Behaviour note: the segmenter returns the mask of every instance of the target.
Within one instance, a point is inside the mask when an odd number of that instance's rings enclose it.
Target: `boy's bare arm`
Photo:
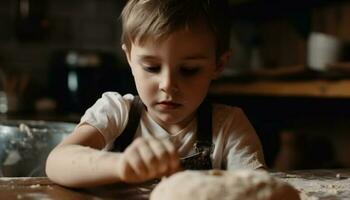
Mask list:
[[[60,143],[49,155],[46,164],[46,173],[50,179],[60,184],[70,187],[82,187],[98,185],[116,182],[119,180],[116,168],[116,164],[120,158],[122,154],[102,151],[101,150],[105,145],[104,139],[97,129],[89,125],[82,125]]]
[[[71,187],[82,187],[93,186],[121,181],[132,183],[140,182],[174,173],[179,169],[179,160],[177,152],[171,142],[164,140],[138,138],[126,149],[124,153],[119,153],[100,151],[105,145],[103,136],[99,133],[97,129],[89,125],[83,125],[78,128],[50,153],[46,166],[46,172],[49,178],[60,184]]]

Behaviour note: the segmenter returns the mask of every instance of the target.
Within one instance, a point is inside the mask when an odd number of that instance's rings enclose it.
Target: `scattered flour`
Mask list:
[[[38,188],[42,186],[39,184],[34,184],[36,185],[31,185],[30,188]]]

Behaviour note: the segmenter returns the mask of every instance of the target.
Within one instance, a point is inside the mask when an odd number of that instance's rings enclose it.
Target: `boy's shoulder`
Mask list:
[[[130,94],[131,93],[125,94],[123,95],[117,92],[113,91],[107,91],[109,92],[104,92],[102,95],[101,99],[109,99],[115,101],[123,101],[130,102],[134,100],[135,96],[136,95]]]
[[[132,94],[125,94],[123,95],[117,92],[111,91],[107,91],[109,92],[104,92],[102,95],[95,103],[91,108],[90,106],[90,110],[107,110],[111,112],[117,110],[123,110],[123,112],[129,110],[132,103],[136,96]],[[115,109],[110,109],[113,108]]]
[[[214,103],[213,106],[213,113],[216,114],[225,115],[239,113],[243,113],[243,111],[240,107],[228,105],[226,104]]]
[[[240,107],[227,105],[225,104],[213,104],[213,116],[214,124],[217,124],[221,125],[227,123],[232,123],[232,119],[234,121],[239,120],[239,121],[246,118],[244,112]]]

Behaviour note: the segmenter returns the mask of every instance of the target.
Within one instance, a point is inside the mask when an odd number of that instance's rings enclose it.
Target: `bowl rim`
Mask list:
[[[35,132],[36,131],[40,131],[61,132],[65,132],[65,133],[73,131],[77,124],[76,123],[66,122],[51,121],[39,120],[0,120],[0,130],[7,131],[15,130],[16,131],[20,131],[20,126],[21,124],[25,124],[31,130]]]

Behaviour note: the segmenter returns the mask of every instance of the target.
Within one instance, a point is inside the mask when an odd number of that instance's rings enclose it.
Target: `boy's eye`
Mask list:
[[[144,70],[148,72],[154,73],[158,73],[160,71],[160,67],[158,66],[146,66],[148,67],[143,67]]]
[[[187,76],[191,76],[195,75],[199,72],[200,68],[198,67],[184,67],[180,68],[180,70],[181,74]]]

